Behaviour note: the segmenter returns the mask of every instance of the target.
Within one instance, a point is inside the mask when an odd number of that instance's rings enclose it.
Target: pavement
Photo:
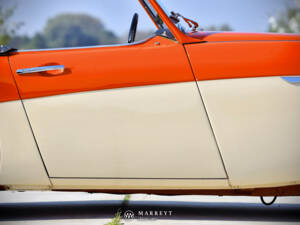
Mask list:
[[[201,196],[166,196],[137,194],[131,195],[128,202],[124,201],[124,195],[99,194],[93,194],[78,192],[66,192],[36,191],[25,192],[9,191],[2,191],[0,194],[0,225],[81,225],[83,224],[100,225],[109,223],[118,211],[122,211],[122,218],[121,222],[125,225],[149,224],[153,225],[202,224],[268,224],[300,224],[300,197],[279,197],[272,206],[266,206],[261,203],[259,197]]]

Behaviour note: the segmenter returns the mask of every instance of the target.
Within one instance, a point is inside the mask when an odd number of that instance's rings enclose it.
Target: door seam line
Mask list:
[[[185,47],[185,45],[182,45],[186,54],[186,56],[188,60],[190,67],[191,70],[194,77],[194,80],[196,84],[199,95],[199,96],[204,107],[205,112],[212,132],[213,138],[215,142],[219,155],[219,156],[221,160],[224,171],[226,175],[226,177],[228,181],[229,186],[232,187],[232,185],[231,185],[227,170],[226,169],[225,163],[223,158],[222,155],[217,139],[213,128],[212,123],[209,116],[206,105],[203,98],[202,94],[199,87],[198,82],[193,69],[192,64],[190,60],[190,57]]]
[[[52,187],[53,185],[50,178],[49,173],[46,166],[44,161],[38,144],[34,133],[33,130],[32,126],[30,122],[29,117],[26,110],[23,100],[20,93],[19,88],[16,81],[12,68],[10,60],[10,58],[8,55],[8,60],[12,77],[13,77],[14,82],[16,86],[16,87],[22,107],[24,111],[28,124],[34,140],[34,142],[38,151],[39,155],[41,160],[47,176],[50,184]]]

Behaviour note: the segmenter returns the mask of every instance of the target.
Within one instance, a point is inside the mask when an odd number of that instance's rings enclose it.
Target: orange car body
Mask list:
[[[0,148],[1,156],[0,185],[6,188],[15,189],[81,190],[125,193],[138,192],[176,194],[232,194],[255,195],[299,195],[300,173],[300,144],[299,140],[300,124],[298,117],[300,110],[300,89],[298,84],[288,82],[282,78],[300,78],[300,35],[222,32],[198,32],[182,33],[155,0],[148,0],[175,38],[171,39],[159,35],[153,36],[142,42],[125,45],[76,48],[15,51],[0,57],[0,109],[3,121],[7,115],[14,121],[13,107],[5,104],[16,102],[22,115],[14,116],[24,118],[24,132],[29,132],[28,137],[20,137],[20,142],[30,139],[28,154],[18,153],[20,146],[15,146],[13,152],[21,155],[15,159],[9,153],[12,140],[19,141],[18,132],[12,137],[0,132],[0,138],[4,144]],[[64,70],[24,74],[18,74],[16,70],[64,64]],[[141,104],[142,98],[135,98],[136,92],[123,94],[122,90],[137,88],[145,88],[145,106],[141,105],[133,109],[129,104]],[[115,143],[103,140],[103,146],[97,146],[97,131],[100,135],[106,132],[111,133],[111,138]],[[148,124],[148,120],[166,133],[170,130],[170,135],[165,137],[155,135],[155,129]],[[152,138],[158,145],[138,141],[139,133]],[[131,156],[138,154],[139,150],[152,160],[153,168],[139,157]],[[108,116],[108,125],[96,117],[92,111],[82,110],[94,107],[99,116]],[[98,166],[96,151],[114,166],[102,161],[105,168]],[[189,98],[183,99],[184,93],[195,101],[194,105],[181,108]],[[100,106],[88,96],[95,92],[99,93]],[[118,143],[119,137],[118,129],[131,135]],[[189,125],[188,117],[195,120],[197,107],[199,107],[199,121]],[[127,152],[134,162],[122,163]],[[119,100],[126,103],[109,107],[111,102]],[[197,129],[202,123],[206,125],[197,137]],[[165,123],[160,121],[173,116],[173,122]],[[186,94],[188,87],[182,86],[188,84],[194,90]],[[109,172],[92,172],[107,168]],[[169,111],[161,105],[170,104]],[[100,128],[103,123],[103,129],[96,130],[94,123]],[[138,125],[143,121],[149,128]],[[83,98],[77,101],[76,96],[81,94]],[[89,165],[91,169],[78,169]],[[176,85],[174,89],[166,89],[172,85]],[[142,150],[145,144],[151,147]],[[82,115],[75,117],[71,112]],[[150,138],[140,137],[151,142]],[[157,156],[162,158],[155,163]],[[80,153],[80,147],[86,154]],[[152,89],[158,86],[163,89]],[[207,132],[208,136],[200,135]],[[74,120],[68,120],[74,116]]]

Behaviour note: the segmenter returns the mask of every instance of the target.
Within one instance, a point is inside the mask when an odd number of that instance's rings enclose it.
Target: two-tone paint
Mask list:
[[[300,141],[298,137],[300,132],[300,87],[297,80],[300,75],[300,35],[202,32],[183,33],[175,26],[155,0],[148,0],[172,33],[176,40],[160,36],[154,36],[142,42],[124,45],[79,48],[18,51],[0,57],[0,103],[0,141],[0,184],[13,189],[96,190],[115,190],[131,192],[137,190],[176,191],[190,190],[192,194],[202,190],[235,190],[259,188],[274,188],[300,184]],[[64,70],[22,74],[18,74],[16,70],[57,65],[64,66]]]

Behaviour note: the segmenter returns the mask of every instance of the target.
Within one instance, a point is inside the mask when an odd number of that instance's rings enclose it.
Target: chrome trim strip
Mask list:
[[[58,70],[62,72],[64,71],[64,65],[54,65],[56,66],[51,66],[37,67],[21,69],[16,70],[17,74],[21,75],[25,74],[34,73],[50,71],[54,71]]]
[[[282,79],[290,83],[300,83],[300,76],[288,76],[284,77],[281,77]]]
[[[156,35],[155,33],[149,37],[143,40],[132,43],[117,44],[109,45],[103,45],[91,46],[73,47],[67,47],[57,48],[39,49],[33,49],[19,50],[16,52],[31,52],[44,51],[48,51],[65,50],[69,50],[86,49],[100,48],[113,47],[131,46],[142,44],[153,38],[158,35]]]

